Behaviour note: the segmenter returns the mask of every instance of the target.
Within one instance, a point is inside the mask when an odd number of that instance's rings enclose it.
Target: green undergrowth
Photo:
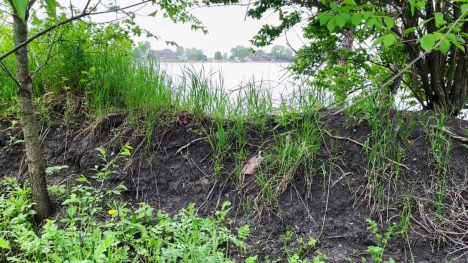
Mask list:
[[[74,184],[49,186],[49,189],[61,204],[58,214],[44,223],[38,228],[34,227],[31,195],[29,187],[20,185],[15,179],[6,177],[0,181],[0,261],[15,262],[227,262],[235,262],[230,258],[230,254],[236,254],[247,262],[255,262],[256,257],[247,257],[245,242],[250,233],[249,225],[243,225],[235,234],[227,228],[229,224],[226,217],[230,209],[230,202],[225,202],[219,210],[211,217],[200,218],[196,213],[195,205],[191,204],[172,217],[160,211],[156,213],[148,204],[142,203],[135,205],[120,201],[119,197],[126,188],[123,184],[113,188],[102,187],[109,177],[118,172],[117,160],[129,155],[130,147],[124,147],[117,158],[108,160],[104,149],[98,149],[103,164],[95,168],[95,174],[89,177],[79,176]]]
[[[132,40],[115,24],[105,27],[80,23],[73,23],[57,30],[64,40],[56,43],[50,62],[34,78],[34,100],[38,120],[44,127],[53,123],[53,114],[58,114],[66,125],[72,125],[76,116],[85,116],[87,121],[96,122],[115,112],[124,114],[135,132],[145,136],[149,150],[156,125],[171,127],[180,112],[186,112],[196,120],[207,119],[211,125],[189,129],[207,141],[211,147],[212,174],[217,178],[232,178],[239,193],[243,194],[249,179],[242,171],[247,160],[254,156],[263,158],[253,177],[256,189],[253,195],[242,197],[246,213],[276,206],[280,196],[297,181],[306,185],[306,198],[310,196],[314,176],[323,176],[324,191],[332,175],[327,170],[327,166],[337,166],[337,170],[342,170],[324,142],[329,134],[318,110],[324,105],[321,92],[295,93],[274,103],[272,92],[260,82],[251,81],[234,91],[225,90],[222,79],[215,81],[211,78],[213,73],[186,68],[181,76],[170,76],[162,70],[157,61],[149,59],[139,60],[132,55]],[[129,204],[105,203],[109,190],[94,187],[80,177],[83,182],[72,187],[53,186],[52,190],[61,195],[57,197],[62,203],[74,196],[79,200],[64,204],[64,217],[48,222],[36,233],[32,232],[32,214],[28,188],[22,188],[11,179],[4,180],[2,187],[7,190],[3,196],[2,207],[15,215],[14,224],[6,225],[1,231],[7,247],[5,257],[19,254],[17,261],[38,259],[58,262],[53,255],[70,260],[88,260],[92,262],[111,252],[118,262],[130,262],[142,257],[150,261],[168,255],[167,248],[175,246],[194,246],[198,252],[201,246],[209,248],[204,256],[227,261],[229,248],[241,251],[243,238],[227,232],[219,218],[199,218],[194,214],[192,205],[173,218],[163,215],[155,221],[149,216],[138,217],[141,210],[151,210],[147,205],[134,209]],[[368,205],[375,212],[397,199],[402,237],[407,233],[415,203],[411,194],[417,186],[409,186],[400,183],[403,176],[412,173],[403,164],[407,158],[412,145],[411,134],[418,125],[423,126],[430,145],[429,156],[437,183],[437,199],[431,201],[439,215],[445,214],[442,208],[445,200],[451,142],[442,129],[448,120],[445,113],[426,123],[415,122],[413,115],[394,110],[393,101],[380,96],[367,99],[345,111],[347,120],[354,124],[364,122],[370,125],[371,133],[364,141],[358,143],[365,158],[364,164],[366,184],[363,188]],[[18,126],[20,113],[14,83],[4,74],[0,74],[0,120],[13,127]],[[193,238],[201,238],[196,241],[174,238],[181,230],[154,230],[159,222],[171,221],[171,225],[190,225],[200,236],[189,234]],[[42,42],[34,42],[30,47],[35,50],[43,50],[54,39],[44,38]],[[105,180],[109,175],[112,161],[105,170],[96,171],[95,180]],[[211,237],[212,231],[225,233],[222,242]],[[14,61],[10,58],[4,61],[7,68],[14,71]],[[328,150],[328,160],[318,160],[318,153]],[[187,255],[181,252],[179,260],[194,258],[197,252]],[[10,49],[13,43],[2,42],[0,52]],[[211,227],[201,230],[199,222],[207,222]],[[44,59],[47,54],[36,52],[39,60]],[[112,216],[105,211],[116,211]],[[101,151],[103,162],[106,153]],[[33,62],[30,70],[36,70]],[[70,246],[73,250],[64,249]]]

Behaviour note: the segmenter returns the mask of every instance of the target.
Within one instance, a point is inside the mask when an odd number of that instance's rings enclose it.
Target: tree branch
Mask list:
[[[442,43],[453,30],[463,17],[468,14],[468,9],[466,9],[457,19],[443,36],[433,47],[426,51],[422,53],[417,57],[397,74],[395,74],[392,78],[388,79],[385,83],[382,84],[381,88],[384,88],[390,84],[396,79],[402,75],[406,70],[410,68],[415,64],[422,58],[423,58],[435,49],[439,47]],[[357,100],[349,105],[335,112],[333,115],[337,115],[345,111],[354,105],[359,103],[377,94],[380,90],[381,89],[376,89],[376,90],[372,92],[366,96]]]
[[[150,2],[152,2],[152,0],[144,0],[136,4],[114,10],[110,10],[92,13],[88,12],[87,13],[85,8],[80,14],[69,18],[54,25],[37,33],[37,34],[29,38],[25,41],[16,46],[11,50],[5,53],[0,56],[0,61],[4,60],[7,57],[14,53],[19,49],[27,45],[36,39],[49,32],[59,27],[72,22],[76,20],[78,20],[87,16],[97,15],[101,14],[117,12],[120,11],[144,4]],[[89,4],[92,1],[90,0],[87,3],[86,8],[88,8]]]
[[[56,42],[55,40],[55,36],[54,34],[54,38],[52,42],[49,46],[49,49],[46,60],[45,61],[41,66],[37,60],[37,66],[35,70],[31,75],[31,78],[33,78],[33,80],[39,71],[41,69],[45,66],[49,64],[48,63],[51,57],[53,47]]]
[[[14,81],[16,85],[21,86],[21,85],[18,81],[7,68],[3,62],[3,61],[0,60],[0,65],[3,71]]]

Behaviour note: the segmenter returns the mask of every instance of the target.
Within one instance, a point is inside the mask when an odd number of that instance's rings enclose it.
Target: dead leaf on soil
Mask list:
[[[187,125],[188,124],[192,121],[193,117],[189,112],[184,111],[179,114],[179,123],[183,125]]]
[[[263,160],[263,158],[261,155],[261,150],[258,154],[258,156],[254,156],[249,159],[249,160],[244,166],[242,170],[242,173],[246,175],[253,175]]]

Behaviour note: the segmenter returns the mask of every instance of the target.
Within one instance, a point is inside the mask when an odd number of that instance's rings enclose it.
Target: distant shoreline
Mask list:
[[[289,63],[292,61],[248,61],[244,62],[226,61],[188,61],[170,60],[157,60],[158,62],[171,63],[231,63],[235,64],[254,63]]]

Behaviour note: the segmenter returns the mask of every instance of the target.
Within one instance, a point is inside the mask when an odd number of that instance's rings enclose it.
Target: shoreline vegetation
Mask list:
[[[31,88],[35,121],[39,124],[38,140],[44,159],[47,187],[55,212],[43,222],[35,221],[34,185],[28,178],[26,151],[27,138],[15,81],[7,74],[0,74],[0,233],[0,262],[243,262],[247,263],[264,262],[318,263],[329,262],[463,262],[468,260],[467,166],[468,150],[468,121],[461,120],[444,111],[407,112],[395,109],[394,90],[365,87],[351,99],[331,88],[336,100],[328,107],[322,97],[324,90],[311,83],[304,83],[299,91],[273,105],[272,91],[253,81],[248,83],[233,96],[208,74],[187,69],[176,84],[153,58],[140,59],[135,53],[136,46],[118,22],[105,25],[78,22],[65,25],[31,45],[30,52],[23,53],[43,63],[44,68],[32,62],[28,71],[35,72]],[[0,55],[14,47],[13,38],[7,37],[0,44]],[[2,61],[7,72],[15,72],[15,58],[9,57]],[[9,37],[14,30],[7,24],[0,31]],[[387,74],[379,73],[376,81],[388,78]],[[32,24],[32,33],[41,29]],[[341,78],[345,77],[341,70],[337,75]]]
[[[293,217],[286,226],[278,227],[275,236],[279,241],[274,247],[287,254],[272,253],[275,258],[331,259],[331,262],[352,256],[356,249],[365,259],[394,258],[404,261],[403,251],[407,240],[418,243],[419,250],[413,247],[413,253],[424,258],[430,255],[441,260],[449,258],[448,253],[431,254],[429,246],[441,238],[453,239],[452,232],[465,231],[451,225],[452,220],[461,220],[460,207],[454,202],[464,168],[455,164],[467,154],[458,141],[442,131],[445,127],[463,137],[463,132],[453,130],[458,126],[468,129],[467,123],[450,122],[445,115],[428,116],[391,110],[391,101],[384,103],[368,99],[361,105],[354,105],[342,115],[336,116],[323,110],[319,101],[311,90],[282,101],[280,108],[273,108],[271,94],[252,83],[233,100],[211,83],[209,76],[187,71],[181,84],[174,86],[165,73],[159,70],[154,59],[141,63],[129,63],[135,59],[122,53],[110,53],[100,58],[90,50],[75,58],[75,63],[58,65],[38,75],[36,83],[36,105],[39,123],[47,130],[51,128],[64,131],[46,135],[49,169],[55,178],[49,177],[49,188],[60,207],[57,219],[67,220],[67,227],[57,234],[66,242],[73,242],[68,234],[75,225],[74,221],[96,207],[83,206],[69,198],[87,199],[88,194],[100,185],[104,185],[109,189],[121,189],[125,202],[133,204],[151,192],[154,168],[169,176],[193,177],[192,182],[207,190],[192,192],[182,182],[159,192],[171,198],[189,192],[173,209],[184,209],[198,195],[197,206],[209,203],[225,212],[216,200],[231,201],[236,209],[244,212],[238,215],[252,230],[243,229],[237,248],[216,245],[214,249],[235,258],[267,260],[270,256],[245,238],[247,233],[258,242],[272,230],[254,228],[254,218],[268,219],[270,213],[283,211],[285,217]],[[4,109],[2,119],[8,128],[0,132],[3,176],[19,174],[16,165],[23,156],[22,136],[18,129],[21,125],[13,97],[5,97],[11,86],[5,85],[2,91]],[[112,231],[112,241],[99,237],[88,249],[96,257],[103,257],[97,252],[100,242],[115,242],[127,232],[117,232],[109,223],[122,228],[129,209],[117,200],[109,205],[99,208],[100,213],[108,213],[104,222],[86,221],[83,232]],[[355,201],[357,210],[351,209],[355,226],[349,233],[369,233],[356,239],[350,236],[347,250],[336,249],[338,244],[325,238],[335,229],[328,222],[332,219],[345,225],[343,214],[334,212],[334,208],[327,208],[328,203],[343,208],[350,199]],[[32,227],[22,224],[6,225],[4,238],[12,249],[5,255],[24,259],[44,256],[39,247],[25,249],[26,239],[9,227]],[[423,242],[412,239],[415,222],[411,218],[430,217],[444,214],[443,222],[431,222],[431,234],[437,237]],[[169,152],[163,158],[174,158],[179,165],[204,167],[201,172],[183,170],[184,175],[172,172],[152,156],[161,147]],[[28,190],[21,194],[15,180],[5,178],[4,188],[9,189],[2,202],[15,198],[28,199]],[[253,177],[242,174],[242,168],[251,156],[260,156],[265,159]],[[322,218],[314,235],[302,235],[287,229],[301,221],[302,227],[311,228],[314,221],[302,217]],[[87,159],[86,163],[55,158],[54,139],[70,141],[61,151],[72,160],[78,156]],[[426,192],[425,180],[394,188],[389,186],[419,176],[430,177],[437,192]],[[51,230],[59,227],[49,222],[32,241],[46,244]],[[299,198],[291,208],[308,211],[305,215],[286,209],[284,197],[293,194]],[[382,230],[374,224],[383,209],[389,213],[387,219],[380,221]],[[17,216],[29,218],[30,204],[26,202]],[[142,173],[148,173],[144,187],[133,180]],[[161,201],[161,196],[145,199],[155,208]],[[421,213],[414,210],[421,203],[434,209]],[[237,197],[233,199],[223,194],[223,189],[230,189]],[[182,219],[187,212],[192,216],[195,206],[179,212]],[[151,210],[142,203],[134,215]],[[454,243],[449,241],[440,248],[455,249]],[[375,239],[382,231],[388,235],[388,240]],[[123,253],[119,247],[110,245],[112,253]],[[179,140],[166,136],[183,131]],[[163,245],[163,254],[176,243]],[[139,250],[137,246],[126,243],[130,251]],[[167,209],[173,201],[169,200],[159,209]],[[214,197],[211,188],[220,191],[220,197]],[[59,258],[74,258],[70,255],[57,254]],[[123,161],[129,153],[133,157],[130,162]],[[221,188],[218,184],[226,180],[230,183]],[[249,243],[251,254],[242,247]],[[369,224],[357,224],[367,218]],[[58,254],[60,246],[51,246]],[[101,156],[101,165],[94,157]],[[212,215],[213,211],[205,210],[206,215]],[[298,234],[296,242],[289,239]],[[216,241],[206,238],[206,244]],[[421,196],[410,197],[417,191]],[[145,257],[152,259],[153,251]],[[108,155],[107,151],[121,154]],[[107,141],[98,138],[115,138]],[[320,209],[310,207],[325,205]],[[192,220],[217,220],[208,218]],[[77,177],[69,174],[84,174]],[[314,195],[318,203],[312,202]],[[201,146],[199,154],[195,149]]]
[[[180,46],[179,45],[175,51],[169,48],[158,50],[152,49],[149,42],[140,42],[137,47],[133,49],[134,56],[141,58],[153,58],[158,60],[183,61],[189,61],[193,62],[202,61],[220,61],[243,62],[272,62],[279,61],[290,62],[294,60],[295,56],[290,48],[279,45],[276,45],[271,48],[271,52],[268,53],[261,49],[255,50],[240,45],[232,48],[231,50],[231,54],[218,52],[217,50],[212,58],[205,55],[203,50],[195,48],[185,48]]]
[[[172,60],[168,60],[158,59],[157,61],[161,63],[185,63],[189,64],[196,63],[266,63],[264,64],[273,63],[291,63],[291,61],[240,61],[222,60],[219,61],[217,60],[196,61],[190,61]]]

